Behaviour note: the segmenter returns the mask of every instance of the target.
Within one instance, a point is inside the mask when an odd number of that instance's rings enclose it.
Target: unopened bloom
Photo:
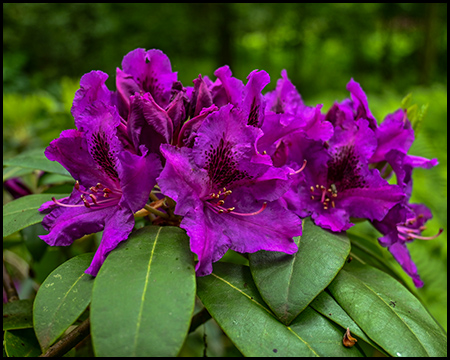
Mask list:
[[[151,190],[156,183],[155,179],[161,169],[160,161],[155,154],[147,155],[147,149],[141,146],[141,156],[125,150],[117,135],[117,129],[121,118],[113,107],[102,107],[88,108],[90,115],[90,126],[85,126],[84,131],[68,130],[63,131],[58,139],[53,140],[44,153],[51,161],[58,161],[77,180],[73,192],[69,197],[44,203],[39,210],[48,214],[44,218],[42,224],[50,233],[39,237],[48,244],[54,246],[68,246],[75,240],[87,234],[103,231],[103,237],[92,262],[86,272],[95,276],[110,251],[127,238],[134,225],[133,213],[139,210],[145,205]]]
[[[297,247],[292,238],[301,234],[301,223],[298,217],[284,208],[278,200],[290,185],[290,176],[288,170],[273,168],[269,157],[256,153],[256,140],[263,134],[259,128],[248,125],[248,115],[229,103],[208,115],[197,130],[193,147],[177,147],[166,145],[161,145],[161,151],[166,159],[166,165],[158,180],[161,190],[177,202],[175,213],[184,217],[180,226],[185,229],[190,238],[191,250],[198,255],[197,275],[202,276],[212,273],[212,262],[218,261],[229,248],[239,252],[254,252],[260,250],[282,251],[291,254],[297,251]]]

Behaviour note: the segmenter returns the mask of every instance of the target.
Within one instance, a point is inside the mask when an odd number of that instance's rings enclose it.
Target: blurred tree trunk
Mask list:
[[[233,5],[229,3],[223,3],[219,4],[216,4],[215,7],[217,23],[217,47],[216,58],[219,66],[228,65],[232,68],[233,64],[233,49],[232,45],[234,40],[233,37],[233,24],[235,16],[234,12],[232,8]]]
[[[438,13],[440,4],[434,3],[428,3],[424,6],[426,6],[425,31],[425,35],[422,54],[421,69],[419,76],[419,80],[421,84],[425,85],[429,85],[435,68],[436,62],[436,39],[438,35],[437,33],[438,27],[439,15]]]

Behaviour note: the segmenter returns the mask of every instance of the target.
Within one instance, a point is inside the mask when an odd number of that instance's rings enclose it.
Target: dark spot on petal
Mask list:
[[[118,179],[118,174],[115,168],[115,159],[112,154],[110,150],[110,145],[107,140],[105,134],[101,132],[94,134],[90,140],[93,144],[90,150],[90,153],[92,157],[96,162],[105,172],[110,178],[114,179]]]
[[[328,182],[335,184],[338,192],[350,189],[359,188],[364,188],[366,183],[361,174],[360,175],[361,165],[358,158],[355,154],[354,147],[352,146],[345,146],[340,148],[333,154],[333,158],[328,163]]]
[[[236,168],[236,160],[235,158],[236,152],[232,153],[232,144],[222,138],[218,147],[214,149],[211,144],[211,150],[209,150],[206,155],[206,164],[205,169],[207,170],[209,178],[213,186],[219,189],[225,187],[229,187],[234,182],[244,179],[249,179],[252,177],[245,171],[241,171]]]
[[[259,113],[258,115],[259,106],[260,105],[256,104],[256,98],[254,98],[252,103],[250,112],[248,120],[248,125],[252,126],[256,126],[255,127],[259,125],[258,121]]]

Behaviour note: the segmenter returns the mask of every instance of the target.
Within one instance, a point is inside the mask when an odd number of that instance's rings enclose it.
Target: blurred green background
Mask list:
[[[439,159],[440,165],[430,170],[415,169],[413,202],[423,202],[432,209],[434,217],[424,235],[431,235],[444,227],[444,232],[438,239],[427,242],[414,241],[409,247],[426,286],[418,291],[419,296],[443,327],[447,328],[447,39],[447,4],[153,4],[10,4],[3,4],[3,150],[5,158],[36,148],[44,148],[64,129],[74,127],[70,107],[81,76],[92,70],[102,70],[110,75],[106,85],[114,91],[115,67],[120,67],[123,56],[135,48],[160,49],[169,56],[173,69],[185,86],[190,86],[199,73],[214,79],[213,70],[225,64],[230,65],[233,75],[244,80],[253,69],[263,69],[270,73],[271,82],[264,91],[273,90],[282,69],[286,70],[308,106],[323,102],[325,111],[335,102],[349,96],[344,87],[352,77],[359,82],[368,95],[371,110],[379,122],[389,113],[399,108],[402,98],[412,92],[412,101],[420,106],[428,104],[428,112],[417,133],[417,137],[410,154]],[[378,235],[366,225],[357,225],[353,231],[367,233],[375,239]],[[389,253],[384,250],[386,261],[394,262]],[[4,190],[4,202],[10,200]]]

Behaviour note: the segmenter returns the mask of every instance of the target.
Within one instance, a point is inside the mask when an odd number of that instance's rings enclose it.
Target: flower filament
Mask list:
[[[409,241],[414,239],[427,240],[431,240],[437,238],[443,231],[442,227],[436,235],[428,237],[421,236],[422,231],[426,230],[426,226],[420,226],[416,228],[411,227],[417,222],[417,220],[423,217],[423,214],[419,214],[419,215],[413,218],[408,219],[403,225],[397,225],[397,229],[399,232],[399,238],[404,241]]]
[[[315,186],[310,186],[310,190],[312,194],[311,196],[311,200],[316,200],[316,198],[322,203],[323,207],[324,210],[328,210],[330,204],[332,208],[335,208],[335,199],[338,195],[338,193],[335,184],[331,184],[328,190],[325,186],[316,184]],[[319,193],[318,195],[316,192],[317,190]]]
[[[227,208],[223,207],[225,200],[228,196],[232,194],[232,190],[227,190],[224,186],[223,193],[221,189],[216,193],[211,193],[210,196],[211,200],[214,199],[218,199],[217,203],[207,200],[206,202],[210,208],[219,214],[226,213],[230,213],[235,215],[244,216],[251,216],[259,214],[267,207],[267,203],[265,201],[262,206],[258,211],[250,213],[241,213],[234,211],[236,207],[231,207]]]
[[[118,189],[111,190],[100,183],[98,183],[94,186],[90,187],[87,191],[82,190],[80,187],[79,181],[77,180],[74,187],[81,193],[80,197],[83,203],[83,204],[72,205],[68,204],[64,204],[52,197],[53,202],[59,206],[68,207],[80,207],[84,206],[88,208],[92,208],[97,209],[103,208],[114,205],[117,205],[123,193]]]

